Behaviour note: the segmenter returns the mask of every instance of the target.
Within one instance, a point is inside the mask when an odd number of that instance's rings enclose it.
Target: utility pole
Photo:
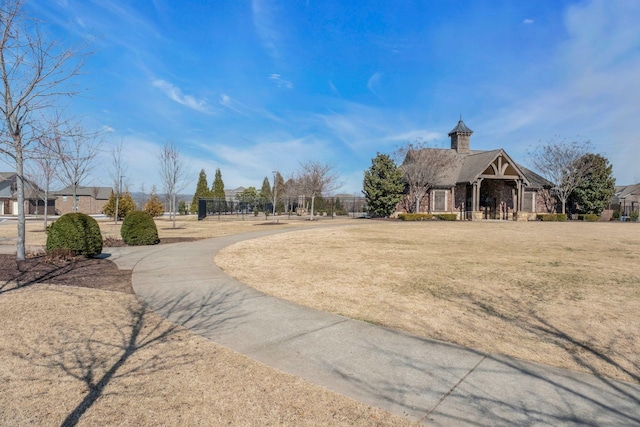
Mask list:
[[[274,187],[273,196],[273,216],[275,220],[276,209],[277,197],[277,188],[276,177],[277,171],[273,171],[274,180],[274,184],[273,189]]]

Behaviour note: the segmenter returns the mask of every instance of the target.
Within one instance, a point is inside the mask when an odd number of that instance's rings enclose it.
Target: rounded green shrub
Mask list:
[[[148,213],[144,211],[132,211],[124,219],[121,229],[121,237],[127,245],[137,246],[138,245],[153,245],[159,243],[158,233],[157,228],[152,216]]]
[[[84,255],[89,257],[101,254],[103,245],[102,237],[98,223],[95,219],[85,214],[79,213],[67,213],[58,219],[48,227],[47,234],[46,250],[49,252],[60,250],[69,250],[75,255]]]

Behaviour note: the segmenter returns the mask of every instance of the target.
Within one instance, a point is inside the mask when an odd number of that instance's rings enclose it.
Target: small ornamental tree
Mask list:
[[[143,210],[148,213],[153,217],[161,217],[164,213],[164,206],[158,195],[156,194],[155,187],[152,187],[151,193],[147,201],[144,206]]]
[[[128,213],[134,211],[136,207],[135,203],[130,193],[128,191],[121,194],[118,203],[118,218],[121,219],[125,217]],[[116,196],[112,190],[110,197],[108,201],[103,208],[103,212],[108,216],[113,218],[115,214],[116,208]]]
[[[191,203],[190,210],[193,213],[197,213],[198,209],[198,199],[201,198],[211,197],[211,192],[208,186],[207,178],[204,168],[200,172],[198,181],[194,195]]]
[[[388,217],[395,212],[396,207],[403,198],[404,184],[402,180],[403,172],[388,155],[377,153],[376,157],[372,159],[372,166],[364,172],[363,191],[369,207],[375,216],[384,217]]]

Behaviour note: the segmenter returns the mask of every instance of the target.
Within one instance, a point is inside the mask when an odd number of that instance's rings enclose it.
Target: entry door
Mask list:
[[[17,201],[13,201],[13,205],[12,214],[14,215],[18,215],[18,203]]]

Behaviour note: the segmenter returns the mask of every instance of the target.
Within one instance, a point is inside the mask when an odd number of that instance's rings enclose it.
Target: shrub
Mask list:
[[[621,215],[620,211],[614,211],[612,214],[611,220],[620,220],[621,216]]]
[[[536,219],[540,221],[567,221],[567,215],[565,214],[536,214]]]
[[[124,218],[128,213],[135,210],[135,203],[130,193],[129,192],[125,192],[119,195],[117,204],[118,206],[118,219]],[[113,218],[115,216],[116,206],[116,196],[112,190],[110,197],[108,201],[103,207],[103,212],[108,216]]]
[[[448,213],[450,214],[440,214],[436,215],[438,219],[448,221],[455,221],[458,219],[458,215],[456,214]]]
[[[95,219],[85,214],[79,213],[69,213],[62,216],[48,227],[48,232],[46,246],[47,252],[63,250],[69,250],[75,255],[84,255],[88,257],[94,256],[101,253],[103,244],[102,237],[98,223]]]
[[[637,222],[639,218],[639,213],[638,211],[634,211],[630,213],[629,218],[630,221]]]
[[[148,213],[143,211],[132,211],[124,219],[121,229],[121,236],[126,244],[134,246],[139,245],[151,245],[159,243],[157,228],[152,216]]]
[[[594,222],[598,221],[599,217],[599,215],[595,214],[579,214],[578,216],[578,220],[590,222]]]
[[[398,218],[404,221],[420,221],[429,220],[433,218],[433,215],[429,214],[421,213],[400,213],[399,215],[398,213]]]

